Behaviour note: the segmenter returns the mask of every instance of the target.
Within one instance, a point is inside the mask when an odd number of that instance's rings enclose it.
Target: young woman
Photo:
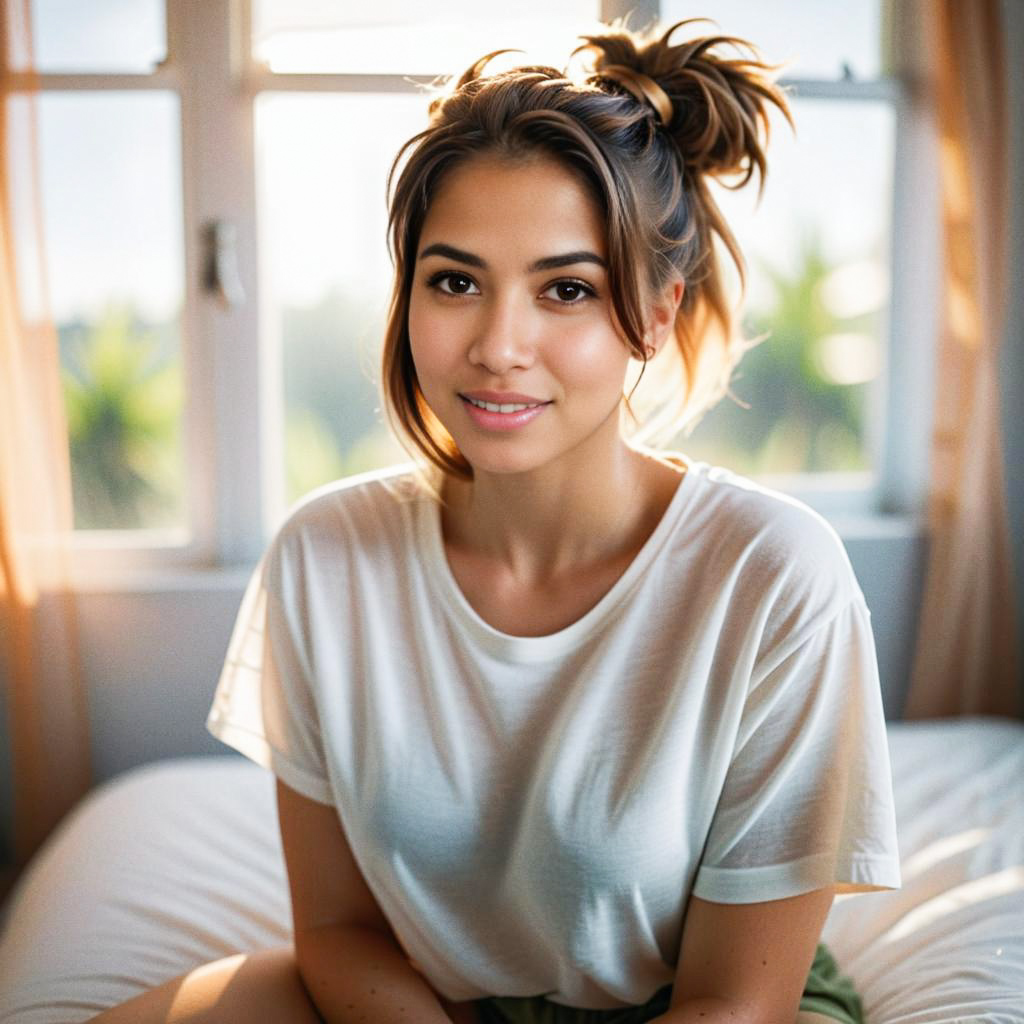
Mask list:
[[[819,937],[834,895],[900,887],[889,765],[869,613],[838,535],[808,506],[723,469],[631,442],[624,413],[637,369],[676,390],[686,417],[720,397],[742,349],[713,244],[717,234],[742,271],[742,259],[707,189],[708,177],[766,171],[761,141],[771,103],[789,118],[785,97],[735,39],[676,39],[683,22],[656,38],[614,28],[585,40],[593,65],[575,77],[542,66],[486,75],[486,56],[430,107],[430,126],[401,149],[389,183],[395,283],[383,359],[385,401],[419,462],[330,484],[294,508],[264,557],[247,592],[207,726],[218,738],[274,771],[294,923],[295,947],[220,960],[97,1018],[102,1021],[367,1021],[373,1024],[675,1022],[861,1021],[860,1001]]]

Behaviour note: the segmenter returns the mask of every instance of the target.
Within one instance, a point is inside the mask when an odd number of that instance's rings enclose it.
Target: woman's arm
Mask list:
[[[801,998],[834,893],[832,886],[785,899],[749,904],[719,904],[691,897],[685,921],[670,1011],[655,1019],[666,1024],[771,1024],[795,1020]]]
[[[377,1024],[450,1024],[455,1019],[447,1014],[429,984],[413,967],[397,943],[379,931],[341,925],[329,925],[307,930],[296,944],[296,957],[305,987],[324,1020],[331,1024],[370,1020]]]
[[[378,1024],[450,1024],[451,1020],[425,978],[412,965],[393,932],[355,861],[335,808],[306,797],[277,780],[278,816],[291,898],[296,963],[307,992],[327,1024],[368,1021]]]

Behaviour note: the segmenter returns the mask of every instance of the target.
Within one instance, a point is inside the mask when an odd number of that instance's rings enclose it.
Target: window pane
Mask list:
[[[766,62],[777,63],[792,58],[794,62],[782,72],[787,77],[836,79],[843,76],[843,65],[847,64],[856,78],[873,78],[880,74],[881,0],[780,0],[716,0],[697,11],[689,0],[662,0],[662,19],[665,24],[700,16],[714,19],[719,28],[710,22],[700,22],[679,31],[679,37],[715,34],[734,35],[748,40],[760,49]],[[735,48],[722,48],[735,56]]]
[[[42,72],[65,73],[78,72],[149,73],[167,54],[164,0],[48,0],[32,0],[32,26],[37,68]]]
[[[70,435],[75,524],[80,529],[180,528],[186,526],[181,439],[182,401],[181,324],[183,251],[178,98],[169,92],[111,93],[42,93],[39,106],[46,262],[53,313],[57,325]]]
[[[544,0],[525,0],[514,5],[495,2],[452,0],[448,3],[427,5],[408,0],[386,0],[370,5],[340,4],[327,0],[253,0],[253,56],[279,73],[313,72],[384,73],[428,75],[460,72],[480,56],[497,49],[517,47],[528,51],[529,61],[521,54],[504,55],[510,63],[544,62],[560,68],[565,65],[580,33],[596,27],[599,10],[598,0],[566,0],[554,6]]]
[[[792,102],[797,138],[783,121],[773,127],[768,154],[768,176],[762,204],[756,209],[756,178],[736,192],[714,185],[712,191],[748,262],[748,292],[744,325],[747,338],[770,332],[770,337],[745,355],[733,375],[731,391],[748,409],[727,395],[704,418],[690,437],[676,442],[692,454],[753,474],[873,470],[874,433],[879,430],[888,313],[890,208],[894,121],[891,108],[883,102],[796,100]]]
[[[286,503],[333,478],[409,459],[392,438],[378,406],[379,357],[392,272],[386,246],[386,178],[390,163],[402,143],[426,125],[426,97],[414,95],[266,94],[256,98],[258,208],[265,327],[280,344],[284,387]]]

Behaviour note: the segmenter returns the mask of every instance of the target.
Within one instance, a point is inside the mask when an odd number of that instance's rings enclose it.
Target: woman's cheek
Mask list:
[[[410,344],[415,361],[417,352],[426,360],[435,361],[439,358],[443,360],[458,344],[466,329],[465,317],[457,315],[456,311],[441,307],[426,297],[423,301],[411,303],[408,321]]]
[[[413,362],[419,373],[428,374],[441,354],[439,350],[439,339],[444,336],[435,318],[424,314],[413,307],[410,311],[408,326],[411,352]]]
[[[614,381],[619,372],[624,376],[628,365],[628,351],[624,345],[619,350],[609,345],[609,339],[606,326],[598,331],[582,327],[566,332],[553,354],[561,370],[571,378],[579,381],[590,380],[601,382]]]

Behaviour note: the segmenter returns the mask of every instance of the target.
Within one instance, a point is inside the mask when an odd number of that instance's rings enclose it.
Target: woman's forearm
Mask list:
[[[327,1024],[359,1024],[366,1021],[376,1024],[450,1024],[451,1018],[445,1013],[437,996],[425,979],[412,965],[402,949],[388,936],[372,929],[344,926],[325,926],[302,933],[295,943],[297,964],[308,993]]]
[[[715,998],[700,998],[682,1003],[658,1017],[651,1019],[651,1024],[763,1024],[760,1020],[736,1004]]]

